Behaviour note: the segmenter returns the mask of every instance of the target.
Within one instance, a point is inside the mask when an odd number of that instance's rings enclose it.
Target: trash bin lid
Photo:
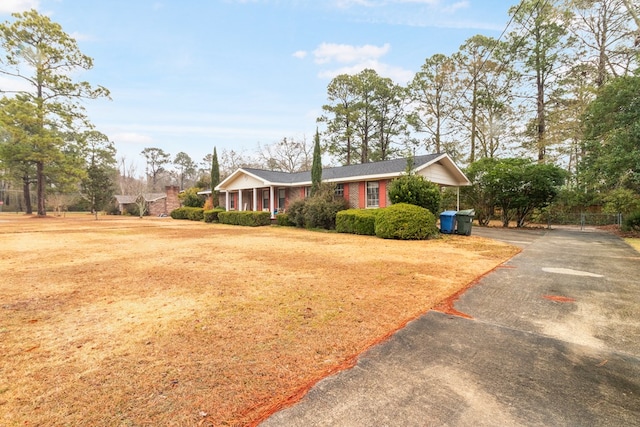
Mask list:
[[[441,218],[442,216],[447,217],[452,217],[456,215],[458,213],[455,211],[445,211],[440,214]]]
[[[475,216],[475,210],[473,209],[470,209],[466,210],[461,210],[457,212],[457,215],[466,216]]]

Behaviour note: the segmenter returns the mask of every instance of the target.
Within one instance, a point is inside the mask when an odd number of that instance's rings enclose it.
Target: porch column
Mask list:
[[[460,188],[458,185],[457,190],[457,209],[459,212],[460,208]]]
[[[270,186],[270,213],[272,220],[275,216],[274,215],[275,206],[274,199],[274,187],[272,186]]]
[[[244,210],[243,209],[243,191],[241,188],[238,193],[239,193],[238,208],[237,210],[240,211]]]
[[[258,192],[257,188],[253,188],[253,211],[258,211]]]
[[[225,191],[225,208],[226,210],[230,210],[230,196],[229,191]]]

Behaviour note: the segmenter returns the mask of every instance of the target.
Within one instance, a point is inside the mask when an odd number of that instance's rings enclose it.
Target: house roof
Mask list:
[[[380,179],[396,177],[405,172],[407,168],[407,158],[390,160],[322,169],[322,181],[329,182],[354,181],[369,179]],[[252,168],[240,168],[224,180],[215,189],[219,191],[225,191],[229,185],[243,175],[264,186],[278,186],[311,185],[311,171],[292,173],[283,172]],[[413,157],[413,170],[417,172],[437,163],[441,164],[455,180],[460,185],[471,185],[463,173],[455,164],[447,154],[430,154]],[[198,193],[201,194],[211,194],[211,189]]]

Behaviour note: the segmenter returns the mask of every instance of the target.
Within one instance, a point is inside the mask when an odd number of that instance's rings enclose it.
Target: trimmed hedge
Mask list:
[[[436,226],[436,218],[429,210],[421,207],[405,203],[399,203],[380,210],[376,217],[375,226],[375,233],[377,237],[388,239],[415,240],[424,240],[438,235],[438,230]]]
[[[377,215],[383,210],[379,209],[348,209],[337,213],[336,218],[336,231],[342,233],[349,233],[361,235],[375,235],[375,223]]]
[[[271,224],[271,216],[269,212],[239,211],[224,211],[218,213],[218,219],[221,224],[249,226],[265,226]]]
[[[208,223],[215,223],[219,222],[219,220],[218,216],[220,212],[225,212],[225,209],[219,208],[215,208],[217,209],[205,210],[203,213],[204,217],[204,221]]]
[[[174,219],[184,219],[196,221],[202,221],[204,218],[204,209],[196,207],[183,207],[173,210],[169,215]]]

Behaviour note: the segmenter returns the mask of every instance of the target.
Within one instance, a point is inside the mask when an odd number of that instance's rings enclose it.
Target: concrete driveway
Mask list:
[[[472,319],[432,311],[411,323],[388,340],[363,354],[355,367],[321,381],[297,404],[273,415],[261,426],[640,426],[640,254],[615,236],[597,231],[561,230],[519,231],[474,227],[473,234],[504,240],[524,248],[521,253],[484,278],[460,298],[454,307]]]

